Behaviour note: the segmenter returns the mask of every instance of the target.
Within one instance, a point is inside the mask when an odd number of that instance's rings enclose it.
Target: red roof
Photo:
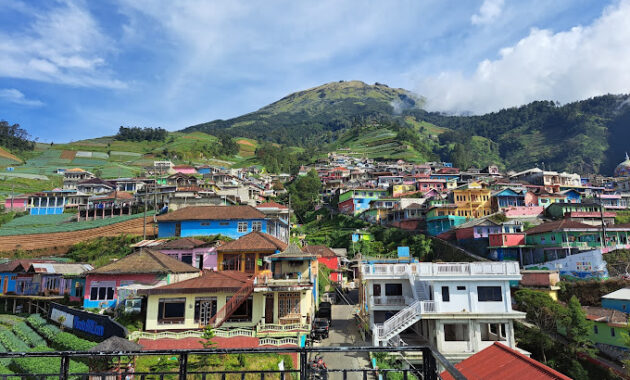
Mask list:
[[[496,342],[493,345],[473,355],[454,366],[469,380],[495,380],[516,379],[539,380],[553,379],[556,380],[571,380],[571,378],[500,343]],[[443,380],[450,380],[455,379],[448,372],[444,371],[440,375]]]
[[[324,245],[308,245],[310,246],[305,246],[303,249],[304,251],[315,255],[319,257],[337,257],[336,253],[331,249],[328,247]]]
[[[283,251],[287,248],[287,244],[271,235],[258,231],[254,231],[242,236],[238,239],[219,246],[216,250],[220,253],[227,252],[237,252],[250,251],[273,253],[277,251]]]
[[[242,287],[246,284],[251,281],[252,275],[243,272],[235,271],[221,271],[217,272],[204,270],[201,276],[178,282],[154,288],[140,290],[140,293],[149,295],[154,294],[192,293],[234,292],[238,291]]]
[[[527,235],[530,235],[555,231],[569,229],[579,229],[596,230],[598,227],[567,219],[563,219],[555,221],[541,224],[530,229],[525,231]]]

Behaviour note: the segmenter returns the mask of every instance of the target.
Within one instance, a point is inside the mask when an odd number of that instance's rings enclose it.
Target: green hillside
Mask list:
[[[494,163],[503,168],[518,170],[543,165],[552,170],[611,174],[615,166],[630,148],[630,106],[627,95],[607,95],[563,105],[548,101],[540,101],[479,116],[455,116],[428,112],[422,109],[423,99],[415,96],[403,89],[394,89],[381,84],[369,85],[356,81],[342,82],[328,84],[291,94],[257,111],[229,120],[218,120],[189,127],[185,132],[202,131],[248,137],[263,141],[300,146],[320,155],[332,150],[339,150],[360,156],[382,159],[404,158],[414,161],[435,158],[453,162],[460,168],[479,167]]]
[[[317,145],[324,141],[330,142],[337,137],[336,132],[351,127],[357,120],[390,117],[396,109],[405,109],[422,105],[422,100],[415,97],[407,90],[391,88],[382,84],[368,85],[359,81],[342,81],[327,84],[291,94],[257,111],[229,120],[218,120],[189,127],[184,132],[202,131],[212,134],[219,132],[227,132],[234,136],[241,136],[283,144],[300,146]]]

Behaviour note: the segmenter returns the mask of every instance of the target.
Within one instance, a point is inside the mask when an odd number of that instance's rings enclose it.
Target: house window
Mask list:
[[[459,291],[466,290],[466,287],[464,286],[457,286],[457,290]]]
[[[252,231],[262,231],[262,222],[260,221],[256,221],[252,222]]]
[[[222,266],[223,270],[233,270],[237,271],[240,270],[240,255],[238,254],[225,254],[223,255],[223,259]]]
[[[292,292],[290,293],[278,293],[278,314],[280,318],[287,316],[300,314],[300,292]]]
[[[402,284],[386,284],[385,287],[385,292],[386,296],[402,296]]]
[[[373,295],[376,296],[381,296],[381,285],[379,284],[373,284]]]
[[[454,323],[450,324],[444,324],[444,341],[468,341],[469,339],[468,328],[468,324],[457,324]]]
[[[96,282],[92,282],[90,290],[90,300],[95,301],[105,301],[114,300],[114,291],[115,283],[113,282],[106,283]]]
[[[445,302],[450,302],[450,298],[449,287],[447,286],[442,286],[441,290],[442,294],[442,301]]]
[[[594,330],[594,334],[598,334],[598,326],[596,325],[593,326]]]
[[[158,324],[183,324],[185,320],[185,314],[186,298],[173,298],[171,299],[159,299],[158,310]]]
[[[181,261],[188,264],[192,265],[192,254],[183,254],[182,257]]]
[[[480,323],[481,331],[481,341],[506,341],[506,331],[505,324],[501,323]]]
[[[60,281],[60,278],[58,277],[49,277],[46,279],[46,283],[45,285],[47,290],[58,290]]]
[[[238,232],[241,233],[247,232],[248,224],[247,222],[238,222]]]
[[[477,286],[478,300],[480,302],[498,302],[502,301],[502,292],[500,286]]]
[[[200,225],[203,226],[210,226],[210,222],[201,222]]]
[[[230,317],[226,322],[250,322],[252,319],[253,302],[253,298],[251,296],[242,303]],[[226,304],[230,299],[232,297],[226,297]]]
[[[222,226],[227,226],[231,223],[227,222],[220,222],[219,225]]]
[[[615,337],[615,330],[612,326],[610,330],[611,334],[611,337]]]

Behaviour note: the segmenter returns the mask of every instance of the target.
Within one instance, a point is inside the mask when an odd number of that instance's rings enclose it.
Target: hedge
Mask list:
[[[61,331],[60,329],[53,325],[45,323],[42,326],[40,318],[31,318],[34,316],[30,316],[27,320],[31,326],[49,342],[50,346],[58,350],[77,351],[86,351],[98,344],[81,338],[80,338],[70,333]]]
[[[24,322],[19,323],[14,325],[12,329],[16,336],[18,336],[23,341],[27,344],[32,347],[41,346],[46,346],[46,341]]]
[[[61,365],[61,358],[57,357],[39,357],[35,358],[14,358],[10,367],[17,373],[28,374],[52,374],[51,378],[58,379],[58,372]],[[89,369],[87,365],[71,360],[69,366],[69,373],[88,373]],[[45,346],[40,346],[29,351],[34,352],[55,351]]]
[[[11,331],[4,327],[0,327],[0,342],[8,351],[17,352],[24,352],[29,351],[30,347],[15,335]]]

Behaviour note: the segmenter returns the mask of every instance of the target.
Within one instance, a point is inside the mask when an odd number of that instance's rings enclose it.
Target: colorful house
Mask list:
[[[262,273],[258,276],[238,271],[204,271],[199,277],[172,284],[149,289],[143,289],[139,293],[147,296],[146,330],[198,329],[209,325],[214,327],[252,329],[258,326],[257,330],[265,331],[267,326],[290,325],[308,329],[315,312],[316,270],[317,266],[309,265],[316,257],[303,253],[298,247],[293,246],[269,259],[273,268],[272,272]],[[275,328],[275,333],[297,335],[296,330]]]
[[[523,189],[518,189],[506,188],[496,192],[492,194],[492,207],[494,211],[501,211],[507,208],[525,206],[525,195],[526,191]]]
[[[491,190],[485,187],[482,183],[476,182],[470,182],[470,183],[452,191],[452,196],[454,204],[457,206],[456,215],[471,218],[479,218],[490,215],[492,213],[491,200]]]
[[[370,202],[384,197],[388,195],[388,189],[353,189],[342,193],[339,195],[338,208],[339,212],[351,215],[357,215],[370,208]]]
[[[329,280],[336,282],[342,282],[343,278],[343,272],[341,268],[341,262],[340,258],[333,250],[328,247],[324,245],[311,245],[303,247],[303,251],[314,255],[317,257],[318,264],[326,267],[330,269],[330,273]]]
[[[85,293],[83,308],[114,308],[123,299],[119,299],[119,287],[140,284],[150,287],[174,283],[199,276],[200,270],[169,256],[154,250],[144,248],[114,262],[90,271],[86,273]]]
[[[158,225],[158,234],[159,238],[170,237],[183,237],[221,235],[236,239],[251,232],[269,232],[265,214],[251,206],[199,206],[182,208],[157,217]]]
[[[617,310],[621,312],[626,313],[630,311],[630,288],[623,288],[618,290],[602,296],[601,303],[603,308]]]
[[[10,196],[5,199],[4,208],[8,211],[16,211],[21,212],[26,211],[28,204],[29,199],[28,195],[16,195],[14,196]]]
[[[288,247],[286,243],[270,235],[256,231],[243,236],[236,240],[223,244],[217,248],[217,257],[218,269],[222,271],[226,270],[243,272],[253,274],[257,274],[269,267],[265,263],[264,259],[269,256],[282,251]]]
[[[168,240],[154,247],[158,251],[201,270],[202,269],[217,270],[217,254],[214,242],[210,243],[200,240],[192,238],[182,238],[180,239]]]
[[[77,296],[77,290],[82,290],[80,284],[77,289],[77,284],[81,282],[76,279],[94,268],[89,264],[78,263],[40,262],[32,262],[26,270],[26,273],[32,274],[32,283],[39,283],[40,293],[45,296],[52,295],[60,295]]]
[[[436,236],[449,231],[454,227],[466,222],[467,218],[462,216],[448,215],[440,215],[438,216],[433,216],[431,217],[427,216],[426,221],[427,229],[427,233],[432,236]]]

